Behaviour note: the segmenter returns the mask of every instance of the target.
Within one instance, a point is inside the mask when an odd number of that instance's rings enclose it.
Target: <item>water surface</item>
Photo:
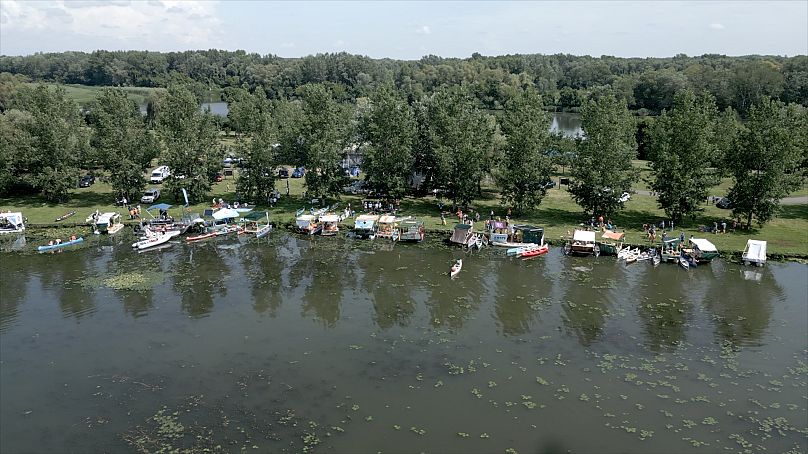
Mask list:
[[[720,260],[687,272],[672,265],[618,264],[611,258],[567,258],[554,249],[549,255],[526,261],[506,258],[500,249],[468,254],[436,243],[410,245],[274,234],[263,240],[225,239],[138,254],[126,247],[131,238],[104,237],[77,250],[54,254],[4,254],[0,276],[0,452],[131,451],[178,447],[199,451],[300,452],[533,452],[568,450],[575,452],[805,452],[808,415],[806,410],[808,326],[805,264],[774,263],[757,270]],[[465,266],[456,280],[446,275],[453,258],[463,257]]]

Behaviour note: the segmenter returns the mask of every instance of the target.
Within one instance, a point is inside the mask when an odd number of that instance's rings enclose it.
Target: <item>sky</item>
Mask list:
[[[678,54],[699,55],[710,53],[733,55],[765,54],[794,56],[808,54],[808,0],[788,1],[647,1],[625,2],[588,1],[544,2],[416,2],[361,2],[177,1],[173,0],[43,1],[0,0],[0,55],[24,55],[40,52],[111,50],[139,50],[170,51],[217,48],[291,57],[342,51],[378,58],[416,59],[429,54],[445,57],[468,57],[475,52],[485,55],[529,53],[632,57],[664,57]]]

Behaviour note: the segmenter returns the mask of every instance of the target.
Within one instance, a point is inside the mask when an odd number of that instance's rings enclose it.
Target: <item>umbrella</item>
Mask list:
[[[241,215],[233,209],[223,208],[213,213],[212,217],[217,220],[219,220],[239,217]]]
[[[156,204],[151,206],[147,208],[147,211],[158,210],[167,210],[173,206],[168,204],[162,203],[159,204]]]

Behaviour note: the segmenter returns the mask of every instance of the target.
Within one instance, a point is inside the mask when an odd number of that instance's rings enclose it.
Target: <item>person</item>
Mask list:
[[[48,243],[48,246],[52,246],[54,245],[54,241],[52,240],[51,239]]]
[[[122,199],[122,203],[124,206],[128,204],[128,201],[125,195],[124,195]]]
[[[490,210],[490,220],[494,221],[494,210],[492,210],[494,209]]]
[[[718,232],[718,225],[717,220],[715,223],[714,221],[713,232],[715,234],[719,233]]]
[[[727,224],[725,220],[721,222],[722,230],[722,234],[726,234],[726,230]]]
[[[602,227],[604,224],[604,219],[602,215],[598,217],[598,223],[599,227]]]
[[[667,234],[664,230],[662,234],[662,239],[663,243],[667,241],[668,237],[667,239]]]
[[[680,235],[679,237],[680,243],[684,243],[686,236],[685,238],[685,233],[682,231],[680,231]]]
[[[55,245],[56,243],[57,245],[62,243],[62,240],[59,238],[58,237],[55,241]]]
[[[509,207],[506,214],[509,219],[511,215],[512,214],[511,209],[510,207]]]
[[[480,215],[478,211],[476,212],[475,213],[475,221],[478,222],[480,221]]]
[[[75,235],[76,234],[72,235],[71,235],[70,239],[71,241],[75,241],[77,239]]]

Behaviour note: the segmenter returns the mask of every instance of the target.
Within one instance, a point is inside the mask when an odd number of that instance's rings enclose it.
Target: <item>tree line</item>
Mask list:
[[[482,183],[489,177],[500,190],[503,204],[520,214],[537,208],[546,195],[550,178],[559,166],[569,166],[571,198],[588,214],[609,216],[623,208],[620,195],[638,183],[639,171],[631,163],[638,155],[638,143],[643,142],[652,167],[651,186],[662,209],[677,222],[698,215],[710,190],[726,175],[734,179],[729,193],[736,216],[765,223],[776,214],[780,198],[801,186],[808,163],[808,109],[766,97],[749,106],[745,122],[731,106],[721,111],[712,93],[681,89],[657,118],[632,116],[625,100],[612,90],[600,91],[581,105],[583,137],[569,138],[549,131],[550,121],[540,91],[531,86],[517,92],[497,111],[481,108],[472,88],[455,84],[416,99],[392,84],[380,85],[354,102],[343,102],[335,86],[321,83],[301,85],[293,97],[276,99],[262,89],[231,88],[229,121],[240,133],[230,150],[220,145],[218,125],[211,113],[200,111],[198,98],[188,86],[175,83],[157,95],[146,117],[121,88],[105,88],[97,100],[82,110],[68,99],[63,89],[17,83],[0,94],[5,107],[0,117],[0,194],[39,194],[51,201],[65,200],[82,170],[100,170],[117,194],[134,200],[147,184],[143,174],[155,158],[172,169],[164,191],[181,200],[181,188],[186,190],[192,203],[205,201],[227,152],[243,158],[235,190],[243,200],[262,201],[275,189],[278,165],[291,164],[307,168],[304,185],[310,197],[338,197],[348,180],[342,164],[348,150],[360,147],[366,184],[380,197],[399,198],[414,191],[413,180],[421,181],[416,191],[439,191],[456,206],[467,206],[481,196]]]
[[[467,88],[480,108],[499,109],[527,88],[535,88],[542,96],[544,105],[574,111],[582,109],[585,102],[605,90],[611,91],[631,109],[656,114],[672,107],[675,94],[684,89],[711,93],[720,111],[729,106],[745,117],[750,107],[766,97],[808,106],[808,56],[753,56],[733,57],[711,54],[696,56],[677,55],[669,58],[632,58],[577,56],[565,54],[546,55],[536,54],[485,56],[475,53],[469,58],[445,58],[429,55],[417,60],[376,59],[345,53],[326,53],[297,58],[213,49],[181,52],[115,51],[40,53],[24,56],[0,56],[0,71],[25,76],[31,80],[99,86],[167,87],[173,84],[184,84],[199,96],[213,89],[246,88],[252,92],[259,88],[272,100],[293,97],[299,88],[309,84],[325,84],[340,103],[370,96],[379,86],[392,85],[413,101],[451,86],[461,85]]]

